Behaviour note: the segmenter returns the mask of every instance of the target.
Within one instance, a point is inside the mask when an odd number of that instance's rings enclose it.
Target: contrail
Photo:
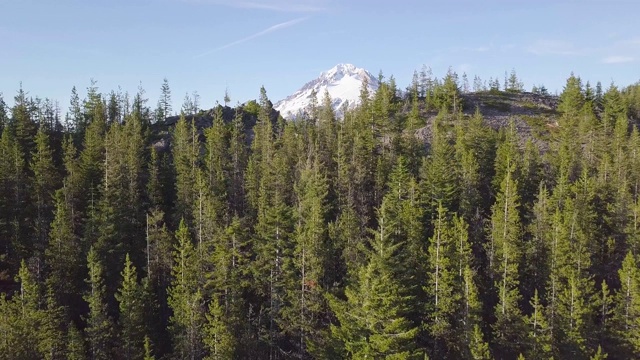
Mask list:
[[[193,59],[202,57],[218,51],[232,47],[254,39],[265,35],[271,33],[275,31],[289,27],[308,19],[308,17],[303,17],[274,25],[266,29],[241,39],[232,42],[221,46],[198,55],[193,57],[195,58]]]

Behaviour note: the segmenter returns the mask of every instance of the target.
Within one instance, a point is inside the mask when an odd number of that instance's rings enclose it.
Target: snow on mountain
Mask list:
[[[321,73],[319,77],[307,83],[300,89],[293,94],[275,104],[274,108],[279,111],[284,118],[295,118],[303,114],[310,108],[313,89],[316,92],[319,106],[321,105],[326,89],[331,97],[333,108],[340,117],[340,111],[345,104],[348,109],[353,108],[359,104],[360,90],[364,79],[367,78],[369,94],[373,95],[379,86],[379,81],[364,69],[358,68],[351,64],[339,64],[329,70]]]

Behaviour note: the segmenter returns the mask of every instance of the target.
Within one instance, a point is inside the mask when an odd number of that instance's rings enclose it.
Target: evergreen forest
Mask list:
[[[181,109],[172,109],[170,83],[165,79],[157,106],[152,106],[141,87],[133,97],[119,91],[101,92],[94,80],[82,96],[74,87],[64,116],[55,101],[32,96],[21,87],[10,102],[0,95],[0,359],[533,359],[640,359],[640,83],[626,87],[591,85],[572,73],[560,94],[551,96],[541,84],[526,92],[514,72],[504,81],[469,81],[450,70],[443,78],[420,72],[406,89],[400,90],[391,76],[371,95],[363,83],[359,106],[338,117],[327,94],[316,94],[309,111],[294,121],[282,119],[261,87],[258,99],[231,107],[229,94],[211,110],[202,110],[197,92],[186,96]],[[499,124],[492,120],[496,112],[505,115]],[[513,109],[531,109],[524,115]]]

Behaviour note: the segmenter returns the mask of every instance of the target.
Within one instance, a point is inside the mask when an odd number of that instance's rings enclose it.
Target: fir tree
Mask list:
[[[506,157],[506,173],[504,177],[492,211],[491,224],[491,230],[487,253],[489,257],[489,267],[492,272],[495,287],[498,293],[498,303],[495,307],[496,322],[493,327],[500,355],[506,357],[514,357],[524,343],[523,320],[519,305],[521,297],[519,289],[519,271],[521,252],[521,236],[520,221],[518,209],[519,203],[517,185],[512,176],[515,168],[512,158]]]
[[[66,354],[68,360],[86,360],[86,346],[81,332],[72,321],[67,327],[67,331]]]
[[[145,332],[144,315],[145,309],[145,301],[142,287],[138,282],[136,270],[127,254],[125,258],[124,268],[122,271],[122,282],[118,291],[115,296],[119,304],[120,345],[123,356],[128,359],[142,359],[144,354],[143,351],[143,335]]]
[[[88,353],[90,359],[111,359],[114,355],[114,327],[113,322],[107,310],[106,291],[103,278],[103,268],[98,258],[96,251],[91,248],[87,258],[89,275],[87,282],[89,286],[89,290],[85,295],[84,299],[88,304],[89,312],[86,318],[86,338],[89,346]]]
[[[331,331],[336,340],[341,344],[345,355],[354,358],[379,358],[384,357],[402,359],[416,358],[418,354],[415,341],[418,330],[406,316],[412,300],[408,293],[405,282],[397,278],[397,270],[399,266],[400,253],[404,251],[402,243],[397,244],[391,243],[391,238],[387,226],[392,225],[386,223],[382,216],[379,220],[379,226],[372,239],[368,262],[358,270],[356,279],[345,290],[346,302],[330,296],[329,303],[340,324],[331,325]]]
[[[53,197],[55,190],[60,187],[59,180],[59,176],[53,162],[53,154],[49,144],[49,138],[41,126],[35,138],[35,150],[32,156],[30,168],[33,174],[33,189],[32,194],[35,204],[35,217],[33,221],[33,231],[35,236],[34,249],[39,256],[43,258],[45,249],[49,227],[53,217],[54,200]]]
[[[234,357],[234,352],[236,345],[235,340],[225,320],[224,310],[217,298],[214,298],[209,305],[209,312],[206,314],[207,322],[204,327],[204,338],[203,340],[208,353],[205,359],[215,360],[222,359],[229,359]]]
[[[174,252],[174,260],[172,270],[173,279],[169,291],[169,297],[168,301],[173,313],[170,319],[170,330],[172,337],[175,356],[184,359],[199,359],[203,353],[202,335],[201,331],[204,321],[203,297],[198,287],[197,281],[199,265],[189,232],[183,219],[176,234],[177,242]]]
[[[173,134],[173,162],[175,174],[175,191],[176,195],[175,204],[175,209],[176,223],[179,219],[184,218],[186,224],[192,225],[192,207],[194,203],[195,195],[196,167],[196,163],[199,150],[199,144],[195,127],[195,122],[188,123],[183,114],[176,125]]]
[[[633,254],[628,253],[623,262],[622,267],[619,271],[619,276],[621,287],[618,293],[618,305],[616,309],[616,319],[618,323],[618,335],[624,344],[624,349],[628,355],[640,353],[640,339],[638,330],[640,327],[640,273],[638,269],[636,258]]]

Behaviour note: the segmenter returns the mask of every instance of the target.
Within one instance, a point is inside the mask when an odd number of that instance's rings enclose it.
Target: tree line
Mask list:
[[[302,120],[286,121],[274,111],[263,87],[257,100],[229,109],[229,97],[209,112],[200,111],[198,94],[187,95],[176,126],[167,126],[162,119],[172,114],[169,85],[165,78],[157,108],[152,111],[142,89],[133,97],[100,93],[93,81],[82,101],[75,89],[64,121],[52,101],[31,98],[20,88],[10,109],[0,100],[0,356],[4,359],[425,359],[563,359],[636,358],[640,353],[640,136],[638,132],[639,84],[620,89],[613,85],[598,94],[574,75],[569,76],[543,140],[518,131],[517,118],[501,130],[488,127],[481,113],[464,110],[464,85],[451,70],[443,79],[417,76],[404,94],[399,92],[392,77],[372,95],[362,86],[359,106],[337,120],[328,94],[314,95],[311,108]],[[522,92],[522,86],[513,71],[505,91]],[[199,119],[210,116],[212,126],[200,127]],[[428,141],[415,134],[427,128]],[[497,89],[475,89],[501,94]]]

